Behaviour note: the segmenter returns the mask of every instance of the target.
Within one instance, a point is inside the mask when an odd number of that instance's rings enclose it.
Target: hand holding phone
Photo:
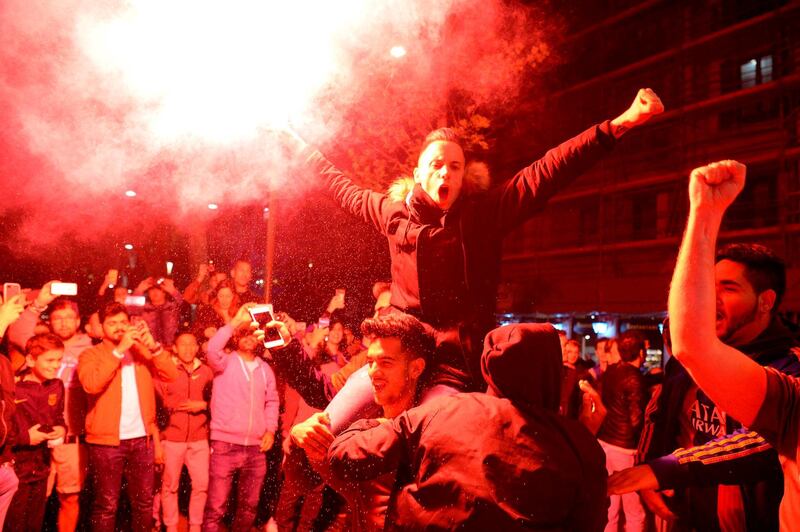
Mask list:
[[[285,342],[276,326],[266,326],[275,320],[273,314],[273,309],[271,303],[249,307],[248,310],[253,321],[258,323],[258,328],[264,331],[264,346],[268,349],[285,345]]]
[[[76,283],[53,282],[50,287],[50,291],[52,295],[61,296],[59,295],[68,296],[76,296],[78,292],[78,288]]]
[[[21,287],[18,283],[4,283],[3,288],[3,301],[8,302],[12,298],[22,292]]]

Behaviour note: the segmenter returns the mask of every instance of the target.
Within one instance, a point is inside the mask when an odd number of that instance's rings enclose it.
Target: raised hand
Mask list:
[[[642,88],[638,92],[629,108],[611,122],[611,126],[613,135],[618,138],[628,130],[632,128],[643,124],[649,120],[654,116],[664,112],[664,106],[657,94],[651,88]]]
[[[26,296],[23,292],[10,298],[6,301],[0,304],[0,327],[10,325],[16,321],[24,310],[25,306]]]
[[[35,303],[36,307],[42,309],[48,306],[57,296],[52,294],[51,290],[51,286],[55,283],[61,282],[57,280],[47,282],[45,285],[43,285],[36,298]]]
[[[742,190],[745,184],[746,166],[734,160],[724,160],[696,168],[690,173],[689,189],[690,204],[693,210],[706,209],[721,216]]]
[[[661,100],[655,92],[649,88],[644,88],[639,90],[634,100],[629,108],[630,116],[634,126],[642,124],[649,120],[651,117],[664,112],[664,106]]]

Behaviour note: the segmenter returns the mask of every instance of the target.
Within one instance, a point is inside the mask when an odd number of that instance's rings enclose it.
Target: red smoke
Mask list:
[[[206,205],[211,202],[226,206],[263,200],[267,184],[300,186],[269,130],[291,121],[311,140],[352,163],[354,171],[383,157],[407,158],[408,154],[385,153],[385,146],[421,137],[427,129],[449,122],[460,112],[512,105],[522,81],[535,76],[534,64],[548,54],[542,15],[520,5],[499,0],[364,0],[360,2],[298,1],[281,3],[234,0],[229,2],[132,0],[128,2],[5,0],[0,8],[0,113],[4,117],[0,145],[0,222],[14,208],[29,213],[13,238],[42,243],[69,232],[83,239],[128,227],[142,229],[166,219],[176,224],[203,223],[211,214]],[[399,44],[407,55],[395,57],[389,51]],[[123,196],[128,188],[137,191],[136,199]]]

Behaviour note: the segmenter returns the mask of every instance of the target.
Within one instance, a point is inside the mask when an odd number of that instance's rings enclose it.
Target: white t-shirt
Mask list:
[[[121,412],[119,430],[119,434],[120,440],[127,440],[146,436],[147,435],[141,411],[136,380],[134,359],[132,355],[126,351],[124,357],[121,361]]]

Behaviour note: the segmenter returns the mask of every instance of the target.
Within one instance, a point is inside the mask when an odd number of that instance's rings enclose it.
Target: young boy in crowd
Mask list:
[[[5,530],[20,530],[40,531],[42,527],[46,502],[47,482],[50,472],[50,448],[62,443],[66,432],[64,417],[64,384],[57,376],[64,350],[64,344],[58,336],[49,333],[34,335],[26,344],[26,370],[15,387],[16,409],[14,418],[17,434],[17,440],[14,449],[16,473],[19,479],[19,487],[11,503],[5,525]]]
[[[168,425],[162,433],[162,444],[164,452],[164,468],[161,491],[161,503],[164,524],[169,532],[176,532],[178,524],[178,491],[182,467],[186,464],[191,480],[191,493],[189,505],[189,531],[200,532],[208,487],[209,449],[208,438],[209,426],[208,406],[214,376],[212,370],[197,358],[199,347],[196,337],[189,331],[178,333],[174,345],[174,361],[178,371],[178,378],[172,382],[155,381],[155,390],[169,416]]]

